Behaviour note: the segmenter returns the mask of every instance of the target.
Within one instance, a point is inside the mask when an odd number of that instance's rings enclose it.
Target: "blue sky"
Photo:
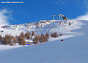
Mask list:
[[[78,16],[80,16],[86,14],[88,9],[88,4],[87,3],[88,1],[86,0],[0,0],[3,1],[22,1],[25,3],[21,4],[1,4],[0,2],[0,10],[5,9],[7,9],[10,15],[11,15],[10,20],[9,20],[11,24],[21,24],[29,22],[33,22],[41,20],[43,20],[48,19],[46,20],[52,19],[51,15],[56,15],[60,13],[64,14],[66,16],[70,19],[73,19],[77,17]]]

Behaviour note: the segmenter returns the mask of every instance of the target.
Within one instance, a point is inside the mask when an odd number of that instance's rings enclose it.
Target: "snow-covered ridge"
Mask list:
[[[0,29],[1,32],[2,30],[7,30],[10,31],[11,30],[11,31],[15,31],[15,32],[19,30],[19,31],[24,31],[25,32],[26,31],[27,32],[27,31],[36,31],[37,32],[41,31],[41,33],[43,33],[43,31],[45,31],[46,30],[46,33],[48,31],[48,32],[52,30],[47,30],[51,28],[53,30],[53,29],[58,29],[59,28],[60,29],[60,26],[63,29],[62,27],[64,26],[64,27],[69,27],[71,29],[70,27],[74,26],[76,30],[76,28],[78,29],[78,28],[80,28],[80,25],[82,25],[82,23],[79,21],[78,20],[42,20],[43,21],[35,22],[35,23],[25,23],[25,24],[19,24],[19,25],[8,25],[8,26],[3,26]],[[73,24],[71,26],[66,26],[69,25],[69,23]],[[62,23],[62,25],[59,24]],[[39,28],[37,28],[37,25]],[[55,28],[55,26],[57,27]],[[76,27],[75,26],[76,26]],[[73,30],[73,29],[72,29]],[[58,30],[57,31],[58,31]],[[8,34],[8,33],[7,33]],[[17,34],[17,33],[16,34]]]
[[[82,27],[80,26],[84,24],[80,21],[78,20],[43,20],[38,22],[32,23],[28,23],[16,25],[14,25],[2,26],[0,29],[0,35],[4,37],[6,34],[10,35],[10,34],[14,36],[19,36],[21,32],[25,32],[23,33],[35,31],[35,34],[38,35],[49,33],[50,34],[54,32],[57,32],[58,34],[62,33],[60,34],[64,34],[63,35],[56,38],[54,38],[50,37],[49,40],[50,41],[52,41],[62,39],[73,37],[78,36],[76,35],[81,35],[81,33],[78,34],[78,32],[73,32],[73,30],[79,29]],[[32,41],[30,40],[25,40],[28,41]]]

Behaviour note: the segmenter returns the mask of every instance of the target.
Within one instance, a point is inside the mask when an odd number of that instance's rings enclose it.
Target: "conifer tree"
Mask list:
[[[18,38],[19,45],[25,45],[26,44],[25,39],[25,38],[20,35]]]
[[[0,42],[2,42],[2,36],[0,34]]]
[[[35,32],[33,30],[32,32],[32,36],[35,36]]]
[[[49,33],[46,33],[46,37],[49,38]]]
[[[31,33],[27,32],[25,34],[26,39],[30,39],[30,34]]]

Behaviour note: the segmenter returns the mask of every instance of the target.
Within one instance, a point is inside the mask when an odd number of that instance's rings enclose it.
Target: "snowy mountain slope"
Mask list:
[[[3,63],[88,63],[88,49],[87,51],[88,47],[88,25],[87,27],[88,22],[85,22],[84,20],[85,25],[83,25],[81,29],[77,30],[74,31],[77,32],[81,32],[85,33],[85,34],[81,36],[80,35],[76,35],[78,36],[72,38],[64,39],[64,40],[62,43],[60,40],[56,40],[51,42],[52,41],[48,42],[47,42],[43,44],[39,44],[25,47],[14,49],[10,50],[0,51],[0,62]]]
[[[87,27],[88,22],[83,21],[83,23],[86,25],[83,25],[81,29],[75,30],[73,31],[76,32],[80,33],[79,32],[83,33],[85,34],[81,36],[79,35],[78,35],[72,38],[71,37],[69,38],[67,36],[65,37],[69,39],[65,39],[64,40],[62,43],[60,40],[56,40],[48,42],[41,44],[34,45],[20,48],[12,49],[8,50],[0,51],[0,63],[88,63],[88,49],[87,51],[88,47],[88,25]],[[74,32],[73,34],[74,36],[74,34],[76,35]]]
[[[29,23],[17,25],[10,25],[6,26],[6,29],[3,25],[3,28],[0,28],[0,30],[3,30],[5,32],[1,33],[0,32],[1,35],[5,34],[3,35],[8,34],[12,34],[13,36],[13,32],[15,36],[16,35],[20,34],[20,32],[21,32],[35,31],[37,35],[38,34],[40,33],[40,34],[48,32],[52,33],[50,32],[55,32],[56,31],[60,33],[66,33],[71,30],[73,30],[77,28],[77,29],[81,27],[79,26],[83,24],[82,23],[76,20],[60,20],[56,21],[50,20],[50,22],[45,22],[48,20],[45,21],[44,19],[44,23]],[[71,26],[69,26],[69,24],[71,21]],[[37,27],[38,24],[38,29]],[[12,33],[7,33],[10,32]],[[60,23],[61,23],[61,24],[60,25]],[[41,27],[41,25],[42,25],[42,26]]]
[[[5,36],[6,34],[10,34],[14,36],[16,36],[20,34],[21,32],[25,32],[23,33],[31,31],[35,31],[35,33],[39,35],[44,34],[48,32],[50,34],[54,32],[57,32],[58,34],[62,33],[64,35],[57,38],[53,38],[51,37],[50,36],[49,41],[53,41],[67,38],[73,37],[79,35],[83,34],[79,32],[75,32],[72,30],[80,29],[83,24],[79,21],[77,20],[53,20],[55,21],[51,20],[47,21],[48,20],[43,20],[45,21],[40,21],[36,23],[29,23],[17,25],[13,25],[3,26],[4,27],[0,28],[1,31],[4,30],[2,31],[4,32],[0,32],[0,35]],[[10,47],[9,46],[7,47],[3,45],[0,45],[1,46],[0,50],[9,49]],[[15,46],[10,48],[17,48],[18,46],[19,45]],[[71,23],[71,25],[68,24]],[[38,24],[38,28],[37,26]],[[21,47],[20,45],[19,47]]]

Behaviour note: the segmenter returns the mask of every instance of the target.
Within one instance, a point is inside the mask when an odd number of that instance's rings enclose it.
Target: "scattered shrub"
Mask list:
[[[35,45],[36,43],[37,45],[40,40],[40,36],[38,35],[37,34],[33,40],[33,42]]]
[[[49,33],[46,33],[46,37],[49,38]]]
[[[38,44],[38,42],[34,37],[33,42],[34,44]]]
[[[30,39],[30,34],[31,33],[27,32],[25,34],[26,39]]]
[[[41,42],[44,42],[48,41],[47,35],[46,37],[44,34],[41,34]]]
[[[32,32],[32,36],[35,36],[35,32],[33,30]]]
[[[8,44],[8,39],[4,37],[3,40],[3,44],[6,45]]]
[[[2,42],[2,36],[0,34],[0,42]]]
[[[5,37],[3,39],[3,44],[5,44],[6,45],[11,43],[13,39],[13,36],[9,35],[5,35]]]
[[[23,33],[22,31],[20,35],[23,37],[25,37],[24,31]]]
[[[26,44],[25,39],[24,37],[20,36],[18,38],[19,45],[25,45]]]
[[[52,32],[51,37],[57,38],[55,37],[59,37],[58,36],[57,32],[53,33]]]
[[[33,41],[34,44],[38,44],[38,41]]]
[[[31,32],[26,32],[25,35],[22,31],[20,35],[15,37],[11,35],[5,35],[5,37],[2,37],[0,34],[0,40],[2,43],[3,44],[7,45],[8,44],[12,46],[17,44],[15,43],[19,43],[19,45],[31,44],[30,45],[32,44],[29,42],[26,43],[25,38],[28,39],[30,39],[31,34],[29,33]],[[40,43],[48,41],[49,35],[49,33],[46,33],[46,35],[42,34],[40,35],[42,36],[37,35],[36,36],[34,31],[32,31],[32,36],[35,36],[33,40],[34,45],[35,44],[39,44],[37,43],[42,42]],[[55,37],[57,37],[57,33],[54,33]]]
[[[15,46],[17,42],[17,38],[15,37],[13,37],[13,42]]]
[[[35,36],[36,41],[40,41],[41,39],[42,38],[38,35]]]
[[[13,46],[15,44],[12,42],[8,44],[11,46]]]

